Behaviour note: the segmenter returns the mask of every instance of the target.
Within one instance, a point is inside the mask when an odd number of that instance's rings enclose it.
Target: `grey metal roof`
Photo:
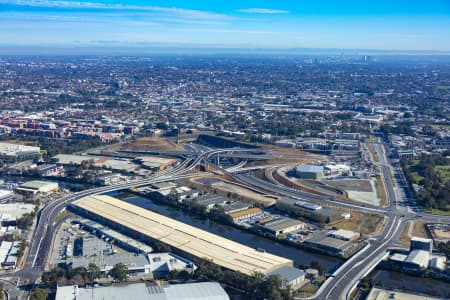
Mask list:
[[[225,300],[229,300],[228,296],[219,283],[215,282],[203,282],[199,283],[183,284],[175,285],[171,285],[164,288],[165,293],[168,300]]]
[[[203,282],[201,283],[193,283],[162,286],[148,286],[144,283],[139,283],[124,285],[117,285],[106,287],[82,288],[75,286],[68,286],[58,287],[56,296],[56,300],[145,300],[229,300],[228,296],[218,282]]]
[[[280,279],[287,281],[288,283],[297,279],[301,277],[305,276],[305,272],[302,270],[289,266],[284,266],[271,272],[267,274],[267,276],[274,275],[278,275],[282,278]]]
[[[296,171],[301,172],[306,172],[319,173],[323,173],[324,169],[323,166],[311,165],[300,165],[296,167]]]

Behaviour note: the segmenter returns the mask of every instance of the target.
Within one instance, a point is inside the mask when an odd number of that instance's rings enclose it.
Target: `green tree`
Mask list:
[[[96,265],[93,263],[89,263],[88,267],[87,268],[87,274],[86,272],[88,282],[92,283],[96,279],[100,277],[100,268]]]
[[[119,282],[122,282],[126,281],[128,273],[128,268],[125,264],[121,263],[117,263],[109,272],[109,275],[114,279]]]
[[[183,270],[179,272],[177,276],[177,279],[181,280],[185,282],[189,280],[191,278],[191,274],[187,271],[185,270]]]
[[[310,265],[312,267],[310,268],[316,269],[318,270],[320,275],[321,275],[325,274],[327,270],[326,269],[320,262],[316,261],[312,261]]]
[[[34,288],[31,293],[30,299],[33,300],[46,300],[48,295],[48,292],[46,290],[38,288]]]
[[[52,269],[43,273],[41,278],[43,283],[47,285],[53,285],[57,283],[60,279],[64,279],[66,274],[64,270],[60,268],[54,268]]]

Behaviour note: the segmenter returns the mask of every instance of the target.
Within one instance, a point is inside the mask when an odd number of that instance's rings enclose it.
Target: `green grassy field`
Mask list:
[[[437,209],[426,209],[425,212],[433,214],[438,215],[450,216],[450,211],[446,211]]]
[[[382,207],[383,206],[388,205],[387,200],[388,202],[386,192],[381,176],[377,175],[376,180],[376,184],[377,194],[380,199],[380,203]]]
[[[436,173],[442,181],[446,183],[450,181],[450,166],[435,166],[434,169]]]

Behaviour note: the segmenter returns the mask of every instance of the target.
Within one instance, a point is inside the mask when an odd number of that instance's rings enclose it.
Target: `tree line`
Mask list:
[[[417,164],[412,164],[410,161],[402,160],[401,163],[406,179],[411,186],[415,183],[420,185],[423,187],[416,192],[416,197],[419,204],[427,208],[437,208],[443,210],[449,210],[450,192],[450,180],[445,181],[445,179],[437,173],[436,166],[446,166],[450,165],[450,159],[449,159],[442,155],[433,155],[431,156],[423,156]],[[414,173],[417,173],[421,178],[417,183],[414,177]]]

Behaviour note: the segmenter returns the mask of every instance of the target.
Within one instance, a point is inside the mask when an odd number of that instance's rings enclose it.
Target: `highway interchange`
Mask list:
[[[389,246],[396,245],[396,241],[404,228],[406,221],[413,220],[419,216],[424,220],[435,222],[450,222],[450,218],[421,213],[418,215],[417,211],[409,208],[410,201],[404,196],[402,185],[392,173],[393,169],[386,156],[386,152],[382,143],[376,143],[375,148],[380,161],[378,163],[390,205],[381,208],[369,207],[334,201],[332,199],[306,193],[278,184],[260,180],[247,173],[239,173],[239,166],[228,170],[220,169],[225,173],[241,183],[253,188],[273,194],[291,197],[318,203],[325,203],[366,212],[384,214],[386,221],[383,232],[376,237],[369,239],[367,246],[347,261],[329,277],[311,299],[347,299],[360,280],[372,270],[385,255]],[[199,148],[191,146],[184,161],[174,168],[158,173],[153,178],[108,186],[94,188],[71,194],[55,200],[40,210],[36,221],[36,225],[30,243],[28,253],[20,269],[15,272],[4,275],[0,279],[7,283],[9,292],[20,300],[21,296],[21,291],[13,291],[10,283],[17,278],[23,279],[28,278],[32,284],[40,278],[45,268],[47,258],[52,245],[52,240],[58,225],[55,221],[60,212],[66,208],[69,204],[85,196],[99,194],[152,184],[160,182],[171,181],[200,175],[192,171],[201,163],[206,163],[211,157],[220,153],[231,153],[252,151],[249,149],[223,149],[211,150],[205,147]],[[242,158],[246,155],[238,155]]]

